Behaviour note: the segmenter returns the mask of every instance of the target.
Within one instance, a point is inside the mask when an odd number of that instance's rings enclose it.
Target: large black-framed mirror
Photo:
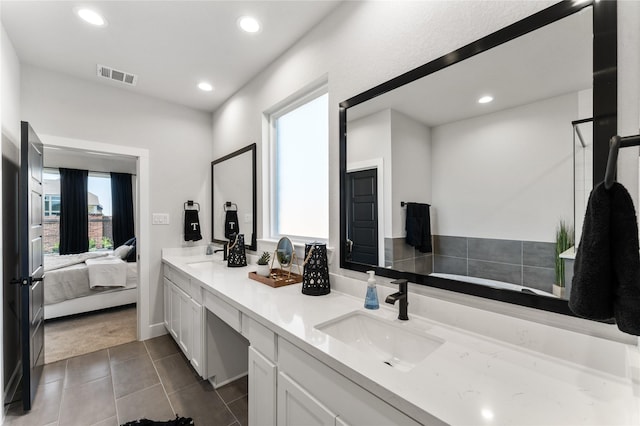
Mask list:
[[[250,250],[257,250],[257,209],[256,144],[254,143],[215,160],[211,164],[212,188],[212,242],[223,243],[228,242],[230,234],[235,233],[245,234],[245,247]]]
[[[340,103],[340,267],[364,272],[373,268],[381,276],[406,279],[419,284],[569,315],[567,295],[555,293],[556,267],[556,231],[561,220],[580,234],[582,202],[592,186],[604,179],[609,138],[617,133],[617,26],[615,1],[561,2]],[[430,229],[428,243],[408,245],[406,235],[424,227],[425,222]],[[492,103],[478,103],[480,96],[494,96]],[[558,261],[570,270],[570,263]]]

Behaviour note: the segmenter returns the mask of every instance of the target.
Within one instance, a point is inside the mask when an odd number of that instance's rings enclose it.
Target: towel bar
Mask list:
[[[617,135],[612,137],[610,140],[610,147],[608,156],[604,183],[606,189],[610,189],[615,181],[615,177],[616,173],[618,152],[620,148],[622,148],[640,145],[640,133],[639,135],[622,137]]]

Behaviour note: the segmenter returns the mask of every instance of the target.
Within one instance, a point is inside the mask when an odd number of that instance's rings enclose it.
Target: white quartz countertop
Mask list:
[[[241,268],[227,268],[225,262],[211,260],[213,256],[183,256],[171,249],[163,253],[163,261],[188,274],[207,290],[267,327],[421,423],[432,424],[440,422],[455,425],[640,425],[640,402],[638,385],[627,379],[440,323],[411,314],[411,301],[427,297],[409,293],[409,321],[397,321],[397,306],[387,307],[381,297],[379,310],[373,311],[363,309],[365,282],[363,282],[363,298],[357,298],[333,290],[329,295],[317,297],[302,295],[301,284],[273,288],[248,278],[248,273],[255,270],[255,265]],[[445,342],[407,373],[390,368],[318,330],[315,326],[349,313],[358,310],[397,322],[400,326],[420,330]],[[212,262],[195,267],[188,264],[200,261]]]

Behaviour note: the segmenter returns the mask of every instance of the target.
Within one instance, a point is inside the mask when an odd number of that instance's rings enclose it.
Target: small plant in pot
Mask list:
[[[267,277],[270,275],[270,269],[269,265],[270,255],[268,252],[263,252],[262,256],[258,259],[257,264],[258,266],[256,272],[259,275]]]
[[[570,248],[574,245],[574,230],[572,226],[568,225],[565,221],[561,220],[556,230],[555,270],[555,282],[553,286],[553,294],[559,297],[564,298],[569,296],[566,292],[567,283],[565,281],[565,265],[564,260],[560,256],[563,252]]]

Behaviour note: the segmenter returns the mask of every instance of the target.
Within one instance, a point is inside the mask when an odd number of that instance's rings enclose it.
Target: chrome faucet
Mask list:
[[[408,320],[408,289],[407,291],[408,284],[406,279],[399,279],[391,282],[393,284],[399,284],[399,291],[388,296],[385,300],[385,302],[394,305],[396,301],[399,301],[399,311],[398,320]]]

